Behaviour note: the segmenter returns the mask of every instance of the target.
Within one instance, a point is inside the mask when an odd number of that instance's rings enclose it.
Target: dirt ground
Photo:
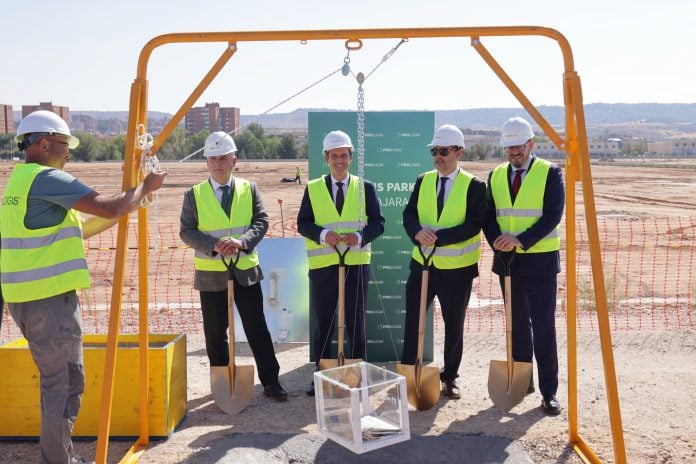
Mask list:
[[[627,463],[675,463],[696,462],[696,397],[694,363],[696,359],[696,332],[692,331],[648,331],[615,333],[612,337]],[[560,381],[559,398],[563,407],[563,414],[552,419],[540,413],[538,393],[530,395],[509,414],[501,414],[493,407],[486,390],[489,361],[504,356],[504,339],[486,334],[465,333],[464,354],[460,375],[463,397],[460,401],[442,400],[431,410],[422,413],[410,408],[411,433],[416,436],[457,433],[474,436],[493,435],[518,440],[536,463],[581,463],[568,444],[568,386],[566,328],[562,323],[557,325],[559,334]],[[201,455],[212,441],[235,434],[262,433],[285,435],[317,432],[313,399],[303,393],[313,371],[306,344],[277,345],[282,382],[291,394],[288,403],[274,403],[263,396],[257,378],[252,403],[238,416],[227,416],[216,407],[210,394],[207,363],[202,336],[193,334],[187,338],[188,364],[188,413],[180,428],[166,441],[154,442],[140,459],[140,463],[199,463]],[[626,216],[683,217],[696,215],[696,171],[687,166],[679,168],[624,167],[606,165],[593,167],[592,173],[598,216]],[[599,334],[585,331],[578,335],[578,427],[580,435],[603,462],[615,462],[605,389]],[[300,166],[306,181],[307,162],[239,162],[235,175],[255,181],[259,184],[272,224],[282,224],[287,234],[294,234],[292,218],[296,216],[304,186],[278,182],[283,177],[293,176],[296,164]],[[151,215],[164,222],[177,222],[183,190],[206,177],[205,163],[164,163],[169,175]],[[113,163],[73,163],[66,168],[84,182],[105,193],[118,191],[120,187],[120,165]],[[0,462],[39,462],[37,442],[0,442]],[[111,441],[108,462],[118,462],[132,442]],[[494,163],[462,163],[462,167],[484,179]],[[83,456],[94,457],[96,441],[78,441],[75,446]],[[248,347],[241,344],[239,364],[253,364]],[[0,187],[4,188],[10,166],[1,162]],[[435,366],[441,359],[442,339],[435,341]],[[14,324],[6,316],[0,336],[0,343],[6,341],[6,324]],[[579,183],[577,189],[578,213],[582,212],[582,197]],[[283,221],[278,200],[282,200]],[[393,362],[384,365],[394,371]],[[273,230],[277,237],[283,230]],[[461,462],[470,462],[463,455]]]

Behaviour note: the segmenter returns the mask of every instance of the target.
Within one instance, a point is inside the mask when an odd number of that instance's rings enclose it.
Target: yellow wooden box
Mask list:
[[[186,414],[187,393],[186,339],[184,334],[150,334],[149,339],[149,425],[150,439],[168,438]],[[40,431],[40,413],[39,372],[32,360],[26,339],[22,338],[0,345],[0,439],[19,439],[38,438]],[[110,426],[110,436],[114,438],[139,437],[139,359],[136,335],[120,335],[117,353],[116,372]],[[86,383],[80,411],[74,427],[73,437],[97,437],[98,430],[106,353],[106,335],[84,335],[83,340]]]

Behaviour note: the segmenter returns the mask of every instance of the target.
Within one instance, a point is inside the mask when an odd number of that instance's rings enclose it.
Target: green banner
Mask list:
[[[366,311],[367,361],[396,361],[400,359],[402,350],[405,312],[405,286],[408,275],[412,245],[402,226],[402,214],[418,175],[433,168],[427,145],[432,139],[434,128],[434,112],[365,112],[365,135],[364,178],[376,184],[383,215],[386,220],[384,234],[372,243],[371,279],[369,287]],[[310,112],[308,116],[308,127],[309,177],[313,179],[329,172],[322,151],[322,143],[326,134],[333,130],[342,130],[350,136],[355,147],[350,172],[357,175],[359,162],[357,132],[357,116],[355,112]],[[429,310],[426,326],[424,360],[433,361],[433,313]],[[310,316],[310,347],[313,340],[313,318]],[[311,348],[309,360],[314,361]]]

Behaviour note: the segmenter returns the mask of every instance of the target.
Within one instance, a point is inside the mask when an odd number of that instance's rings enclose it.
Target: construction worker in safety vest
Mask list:
[[[534,134],[529,123],[524,118],[512,117],[502,125],[500,146],[505,150],[508,161],[496,167],[489,175],[487,194],[487,210],[484,232],[487,240],[495,253],[493,272],[500,276],[500,286],[504,290],[504,274],[509,262],[512,291],[511,301],[512,315],[512,353],[514,361],[531,363],[533,356],[536,358],[543,412],[555,416],[562,410],[557,398],[558,380],[558,362],[555,323],[555,313],[557,293],[557,275],[560,271],[560,237],[559,224],[563,214],[565,194],[561,168],[533,154]],[[527,393],[535,392],[533,376]]]
[[[456,381],[463,353],[463,330],[466,311],[470,297],[473,279],[478,276],[478,265],[481,244],[480,233],[485,211],[485,183],[459,167],[465,146],[463,133],[455,125],[447,124],[437,129],[429,146],[435,169],[419,175],[409,200],[403,212],[403,226],[413,245],[410,271],[405,290],[406,310],[402,364],[416,364],[417,354],[421,285],[424,260],[421,251],[426,257],[433,250],[428,283],[427,304],[429,308],[435,297],[439,300],[445,330],[444,351],[444,365],[440,373],[444,396],[458,400],[462,395]]]
[[[314,321],[313,345],[311,355],[317,366],[321,358],[336,358],[336,350],[332,349],[333,330],[338,302],[338,274],[339,256],[334,247],[350,247],[345,256],[346,271],[345,286],[345,322],[348,345],[347,358],[364,358],[366,350],[365,325],[365,307],[370,270],[369,266],[371,254],[369,244],[384,232],[384,221],[374,183],[359,178],[349,173],[353,146],[349,136],[344,132],[337,130],[328,133],[323,141],[323,156],[331,173],[309,181],[303,196],[297,218],[298,232],[305,238],[309,267],[310,305]],[[312,380],[307,390],[307,395],[314,396],[314,384]]]
[[[231,175],[237,162],[235,141],[226,133],[221,131],[210,134],[205,142],[204,153],[210,177],[192,188],[185,193],[180,219],[180,239],[194,249],[194,289],[199,290],[207,355],[211,366],[228,366],[230,362],[227,331],[229,322],[228,318],[227,283],[229,276],[228,270],[221,257],[226,256],[229,262],[238,259],[233,269],[234,300],[250,347],[254,356],[264,395],[279,401],[286,400],[288,395],[279,382],[279,366],[264,314],[261,281],[263,277],[256,248],[268,230],[268,216],[264,208],[260,193],[255,183]]]
[[[4,191],[0,213],[0,234],[2,238],[0,254],[0,278],[3,294],[12,317],[27,340],[30,351],[40,373],[41,409],[40,447],[42,463],[84,462],[72,447],[71,434],[80,406],[81,397],[85,387],[80,306],[76,290],[91,287],[83,240],[103,231],[114,225],[121,216],[137,208],[142,199],[162,186],[166,172],[151,172],[141,184],[125,192],[111,196],[102,195],[62,170],[70,157],[69,149],[77,148],[79,140],[71,134],[67,124],[61,117],[50,111],[40,110],[29,114],[20,122],[15,139],[20,150],[25,152],[25,162],[15,166]],[[83,220],[77,211],[91,214],[90,218]]]

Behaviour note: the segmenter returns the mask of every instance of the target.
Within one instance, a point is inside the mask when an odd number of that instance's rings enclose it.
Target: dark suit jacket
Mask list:
[[[380,204],[376,192],[375,183],[364,180],[366,212],[367,222],[362,230],[358,231],[362,237],[361,247],[363,247],[377,238],[384,232],[384,224],[385,220],[382,214]],[[320,244],[320,237],[323,227],[315,223],[315,218],[307,188],[305,188],[297,218],[298,232],[303,236]],[[331,180],[331,176],[327,175],[325,178],[326,187],[330,195],[332,191]],[[310,275],[315,274],[322,269],[310,270]]]
[[[543,212],[538,221],[525,231],[516,236],[523,245],[522,249],[527,250],[551,232],[560,223],[563,214],[565,199],[565,192],[561,169],[553,163],[548,172],[543,201]],[[558,251],[553,252],[518,254],[515,258],[519,271],[527,275],[541,275],[560,272],[560,255]],[[488,178],[488,188],[486,193],[487,209],[483,230],[488,242],[491,247],[496,238],[502,234],[496,218],[496,207],[490,186],[491,172]],[[504,274],[504,263],[499,259],[494,259],[493,272],[499,275]],[[511,167],[508,162],[508,188],[510,188],[510,181]],[[530,170],[533,168],[535,157],[530,165]]]
[[[198,213],[192,188],[185,193],[180,219],[180,237],[184,243],[199,251],[214,257],[218,255],[213,249],[218,239],[198,229]],[[250,182],[252,194],[252,221],[248,230],[239,238],[245,245],[249,252],[253,251],[266,233],[268,228],[268,217],[263,205],[259,190],[254,182]],[[228,272],[202,271],[195,270],[194,289],[201,291],[220,291],[226,289],[228,277]],[[260,267],[257,266],[247,270],[241,270],[235,269],[234,274],[236,281],[244,286],[250,286],[262,280],[263,276]],[[235,178],[232,177],[231,190],[235,189]]]
[[[470,239],[480,232],[485,214],[485,200],[486,184],[474,176],[469,186],[466,199],[460,198],[455,198],[450,194],[445,202],[461,202],[466,201],[467,210],[464,222],[453,227],[436,230],[437,239],[436,246],[444,246],[461,242]],[[403,227],[414,245],[419,245],[414,236],[423,228],[419,220],[417,207],[422,180],[425,172],[417,177],[417,179],[408,202],[403,212]],[[421,266],[418,262],[412,259],[409,268],[420,270]],[[473,265],[474,269],[477,270],[477,266]]]

